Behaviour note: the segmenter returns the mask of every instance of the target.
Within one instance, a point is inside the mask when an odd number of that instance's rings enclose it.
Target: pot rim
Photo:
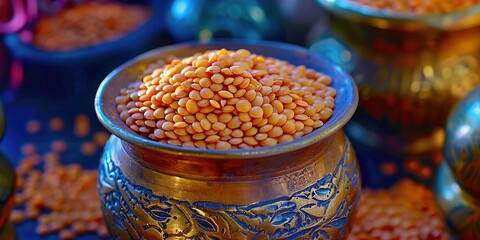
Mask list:
[[[259,40],[219,39],[206,42],[192,41],[161,47],[142,54],[123,64],[111,72],[101,83],[96,94],[94,103],[97,116],[107,130],[127,143],[156,152],[178,156],[215,159],[244,159],[266,157],[294,151],[321,141],[331,136],[342,128],[349,120],[355,112],[358,102],[358,94],[356,85],[353,79],[344,69],[321,56],[302,47],[285,43]],[[141,136],[129,128],[119,117],[114,98],[106,99],[105,94],[112,91],[113,83],[120,81],[119,75],[126,72],[140,62],[146,59],[152,59],[156,56],[168,56],[179,50],[195,50],[199,52],[209,49],[220,49],[218,48],[237,49],[243,48],[264,56],[271,56],[260,52],[251,51],[254,49],[270,50],[272,54],[284,56],[282,60],[286,60],[295,65],[302,65],[323,72],[332,78],[332,86],[338,91],[335,100],[335,107],[331,117],[323,126],[300,138],[287,143],[278,144],[274,146],[246,149],[220,150],[192,148],[186,148],[154,141]],[[291,62],[285,57],[298,61]]]
[[[397,13],[375,8],[346,0],[317,0],[324,8],[333,14],[342,17],[355,21],[366,23],[383,29],[400,29],[412,31],[417,31],[430,28],[443,31],[460,30],[480,25],[480,3],[472,7],[442,14],[426,14],[404,13]]]

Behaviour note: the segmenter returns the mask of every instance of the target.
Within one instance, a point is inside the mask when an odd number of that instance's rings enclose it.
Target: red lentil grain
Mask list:
[[[29,156],[37,153],[37,149],[35,145],[30,143],[25,143],[27,144],[23,144],[21,148],[21,151],[24,156]]]
[[[83,155],[88,156],[92,156],[96,154],[98,149],[97,150],[97,146],[92,142],[88,142],[90,141],[82,143],[80,147],[80,151]]]
[[[62,119],[58,117],[53,117],[55,118],[50,119],[49,124],[50,130],[54,132],[57,132],[62,130],[64,126],[64,123]]]
[[[39,133],[41,129],[41,125],[39,121],[35,120],[29,120],[26,125],[26,131],[30,134],[35,134]]]

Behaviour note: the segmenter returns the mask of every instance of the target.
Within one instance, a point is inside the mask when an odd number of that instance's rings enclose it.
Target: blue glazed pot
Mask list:
[[[95,101],[97,115],[104,126],[113,134],[105,147],[99,170],[99,192],[104,216],[112,236],[121,239],[315,239],[323,238],[338,239],[346,238],[351,228],[359,204],[360,176],[355,154],[342,128],[354,113],[358,99],[355,83],[345,71],[303,48],[272,42],[217,41],[208,43],[187,43],[160,48],[140,56],[119,67],[104,80],[99,88]],[[237,150],[212,150],[184,148],[153,141],[142,137],[132,131],[120,118],[116,110],[115,98],[121,89],[134,79],[151,63],[171,55],[185,57],[211,49],[236,49],[245,48],[253,53],[277,58],[320,71],[332,77],[332,84],[337,90],[334,114],[322,127],[305,136],[294,141],[269,147]]]

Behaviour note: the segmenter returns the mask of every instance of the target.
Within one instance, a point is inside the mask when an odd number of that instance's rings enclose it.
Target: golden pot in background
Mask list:
[[[342,239],[347,237],[357,211],[361,184],[357,160],[349,141],[341,129],[354,113],[358,99],[355,84],[345,71],[302,48],[280,43],[227,41],[221,42],[180,44],[158,49],[140,56],[120,67],[107,77],[99,88],[95,101],[97,115],[104,126],[113,133],[105,148],[99,169],[99,190],[103,213],[111,234],[116,238],[125,239],[315,239],[323,238]],[[235,49],[245,48],[253,53],[282,59],[296,65],[304,65],[331,76],[333,87],[338,89],[333,116],[322,127],[303,137],[288,143],[262,148],[235,150],[209,150],[184,148],[152,141],[136,134],[122,122],[116,110],[115,99],[121,88],[134,79],[151,63],[171,55],[186,57],[205,50],[218,48]]]
[[[416,16],[412,14],[399,14],[378,11],[365,7],[354,8],[345,0],[330,1],[326,0],[318,0],[331,14],[329,32],[312,45],[311,49],[317,52],[332,51],[332,40],[342,57],[336,61],[346,68],[354,78],[359,88],[359,105],[356,113],[345,129],[352,141],[379,151],[411,159],[425,158],[435,159],[433,165],[438,165],[445,136],[444,128],[448,114],[456,102],[477,85],[480,84],[480,23],[479,8],[443,15]]]

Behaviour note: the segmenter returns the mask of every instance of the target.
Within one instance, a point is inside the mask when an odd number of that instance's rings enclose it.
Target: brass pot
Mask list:
[[[116,69],[100,85],[95,101],[97,115],[104,126],[113,134],[105,147],[99,170],[99,190],[103,213],[111,234],[116,238],[123,239],[309,239],[321,238],[342,239],[348,235],[358,207],[360,190],[360,176],[355,154],[342,128],[354,113],[358,99],[355,85],[349,75],[340,68],[327,62],[321,57],[302,48],[280,43],[227,41],[206,43],[188,43],[159,48],[138,57]],[[270,147],[238,150],[208,150],[184,148],[160,143],[142,137],[130,130],[116,112],[115,98],[121,89],[140,74],[148,64],[171,55],[186,57],[205,50],[219,48],[234,49],[245,48],[254,53],[286,60],[297,65],[304,65],[330,75],[337,90],[336,104],[332,118],[320,128],[301,138],[291,142]]]
[[[310,48],[317,52],[330,51],[338,53],[338,62],[350,71],[358,86],[360,99],[357,111],[345,129],[351,140],[377,151],[399,156],[405,160],[414,159],[424,159],[435,162],[431,165],[439,165],[441,152],[445,135],[444,127],[449,113],[455,103],[464,97],[466,93],[480,83],[480,6],[464,11],[441,15],[419,15],[381,11],[352,4],[347,0],[317,0],[331,13],[330,30]]]
[[[480,239],[480,87],[477,87],[466,96],[453,110],[449,116],[446,126],[446,139],[444,147],[444,152],[445,160],[438,171],[435,184],[436,201],[445,215],[445,219],[452,234],[460,239]]]
[[[9,161],[4,154],[0,152],[0,239],[11,239],[12,231],[10,230],[11,228],[8,223],[8,219],[14,205],[15,183],[15,172],[13,167]]]
[[[14,204],[15,184],[16,179],[14,167],[12,165],[5,155],[0,151],[0,239],[12,239],[12,227],[8,223],[8,219]],[[3,105],[0,100],[0,139],[2,139],[4,135],[5,131],[5,117],[3,109]]]

